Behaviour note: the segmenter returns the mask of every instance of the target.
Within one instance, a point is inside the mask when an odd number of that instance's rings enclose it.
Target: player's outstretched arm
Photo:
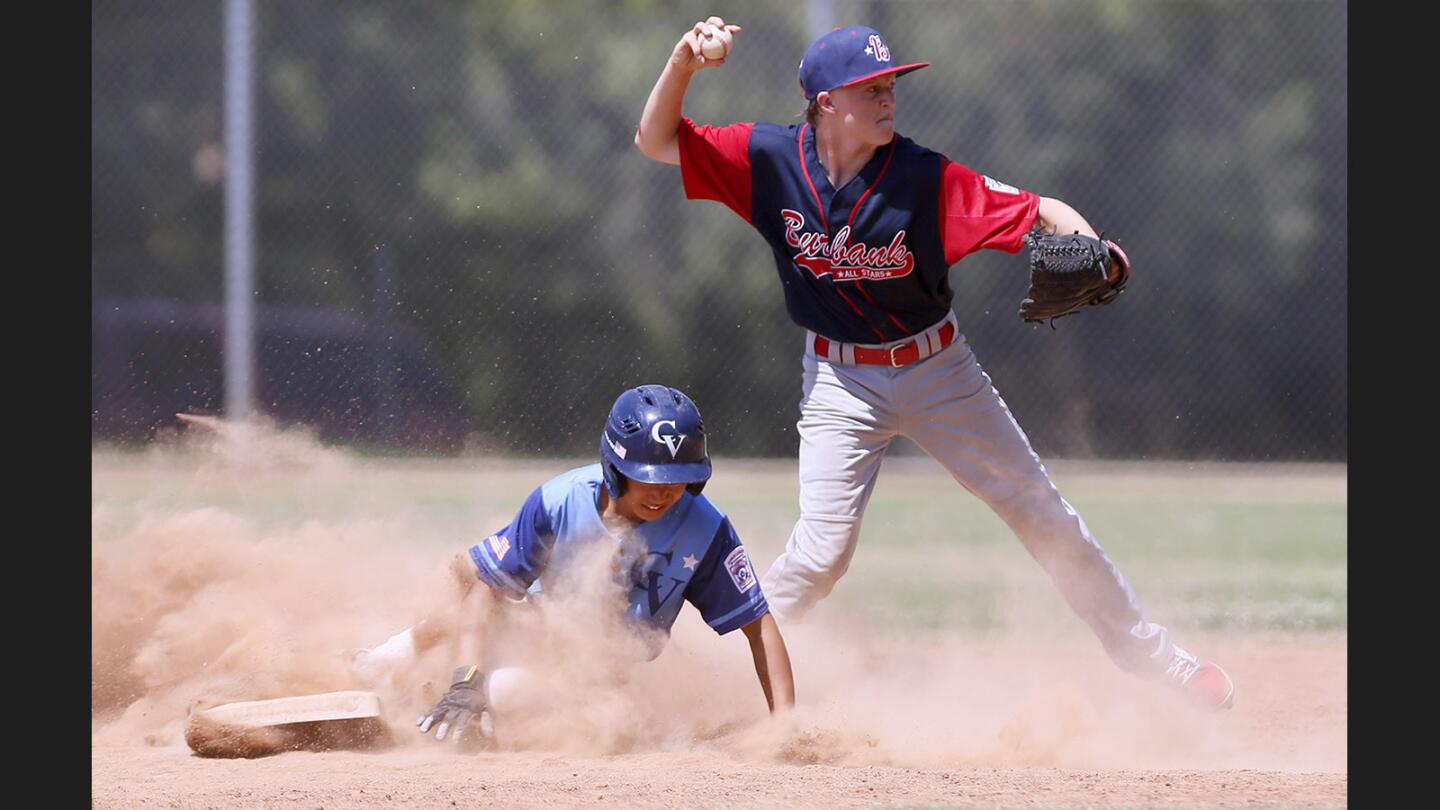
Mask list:
[[[1060,200],[1041,196],[1039,202],[1036,224],[1046,230],[1064,234],[1079,232],[1083,235],[1098,238],[1097,234],[1085,219],[1072,207]]]
[[[720,17],[712,16],[706,20],[698,22],[679,39],[647,100],[635,137],[635,143],[642,153],[654,160],[674,165],[679,165],[678,127],[681,119],[683,100],[691,78],[696,71],[722,65],[733,44],[733,35],[742,30],[740,26],[727,24]],[[723,45],[723,53],[717,57],[706,57],[707,39],[713,41],[708,46],[715,53],[713,40]]]
[[[464,554],[456,556],[454,566],[457,577],[468,577],[459,602],[450,609],[433,614],[426,622],[426,633],[417,633],[417,646],[421,650],[448,640],[451,644],[451,658],[457,665],[479,663],[483,653],[485,633],[500,602],[500,594],[474,577],[473,568]]]
[[[795,701],[794,680],[787,648],[773,615],[769,612],[741,628],[749,642],[757,674],[771,712],[775,713],[779,709],[793,708]]]
[[[483,733],[478,721],[487,704],[486,677],[481,658],[484,651],[484,634],[498,608],[499,594],[482,582],[472,582],[452,617],[446,624],[452,644],[451,660],[459,663],[452,672],[450,687],[434,708],[416,720],[421,734],[429,734],[433,727],[436,741],[442,741],[449,737],[452,743],[458,744],[469,727],[471,737]],[[439,622],[430,625],[438,643],[441,636]]]

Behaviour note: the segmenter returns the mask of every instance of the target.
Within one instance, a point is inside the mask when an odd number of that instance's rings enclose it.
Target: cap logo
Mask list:
[[[655,423],[651,432],[651,438],[658,443],[665,444],[673,460],[676,456],[679,448],[686,437],[684,434],[672,433],[661,435],[660,431],[662,427],[668,425],[673,432],[676,426],[675,420],[663,420]]]
[[[889,49],[878,34],[871,34],[868,38],[868,45],[865,51],[866,54],[873,55],[877,62],[887,62],[891,61],[891,55]]]

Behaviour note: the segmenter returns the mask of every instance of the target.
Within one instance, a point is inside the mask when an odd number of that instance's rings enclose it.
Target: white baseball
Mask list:
[[[722,60],[727,54],[727,48],[725,42],[718,36],[705,36],[701,42],[701,50],[704,57],[708,60]]]

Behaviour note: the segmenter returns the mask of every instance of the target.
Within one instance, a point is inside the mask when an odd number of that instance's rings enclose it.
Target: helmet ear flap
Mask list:
[[[605,486],[611,497],[618,500],[624,493],[626,481],[625,476],[618,471],[613,464],[606,461],[602,465],[602,469]]]

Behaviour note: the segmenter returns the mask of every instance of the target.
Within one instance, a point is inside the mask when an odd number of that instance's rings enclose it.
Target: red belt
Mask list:
[[[888,348],[869,348],[858,345],[851,346],[854,364],[877,365],[901,367],[917,361],[938,351],[952,343],[956,335],[955,325],[949,319],[939,328],[936,338],[939,345],[932,351],[922,355],[919,343],[927,340],[925,333]],[[826,338],[815,334],[813,348],[818,357],[828,357],[832,342]]]

